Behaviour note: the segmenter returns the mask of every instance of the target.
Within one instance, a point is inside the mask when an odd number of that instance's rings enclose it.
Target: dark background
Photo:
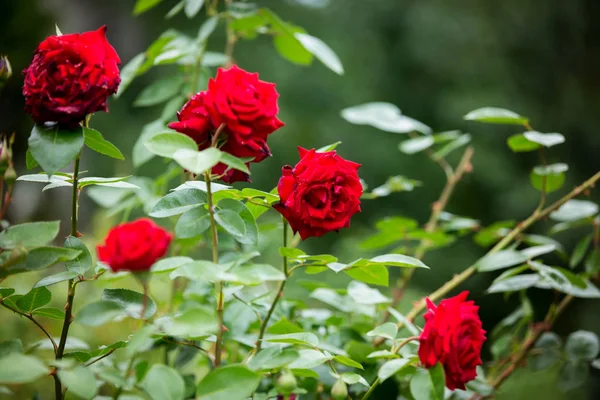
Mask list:
[[[268,141],[274,156],[253,168],[254,186],[267,191],[276,185],[281,165],[297,163],[296,145],[313,148],[341,140],[340,155],[362,164],[360,175],[372,188],[383,183],[388,176],[399,174],[425,182],[421,188],[364,203],[362,213],[354,217],[352,229],[304,243],[307,251],[330,252],[347,262],[359,253],[356,246],[379,217],[404,214],[425,222],[444,182],[443,172],[423,155],[406,156],[396,149],[405,136],[382,132],[370,127],[350,125],[339,116],[340,109],[370,101],[385,101],[398,105],[404,113],[433,127],[435,131],[458,129],[472,133],[475,150],[473,173],[461,182],[449,205],[449,212],[476,218],[486,225],[501,219],[524,219],[537,204],[538,194],[529,184],[529,171],[538,161],[534,153],[513,154],[505,144],[508,135],[519,132],[519,128],[467,123],[461,116],[480,106],[506,107],[530,118],[533,128],[543,132],[561,132],[567,142],[548,151],[548,161],[570,164],[562,194],[599,170],[600,127],[600,2],[593,0],[510,0],[496,1],[454,0],[277,0],[256,2],[271,8],[285,20],[291,21],[328,43],[341,58],[346,75],[337,76],[316,61],[309,68],[291,64],[279,56],[268,38],[239,42],[234,52],[237,63],[249,71],[259,71],[263,79],[277,83],[282,119],[287,124]],[[169,0],[137,18],[132,15],[134,0],[0,0],[0,52],[9,56],[15,75],[0,95],[0,132],[17,132],[16,169],[23,174],[26,141],[33,122],[23,112],[21,71],[27,66],[38,43],[53,32],[55,22],[64,33],[92,30],[107,23],[109,39],[124,62],[143,50],[169,26],[194,35],[204,18],[203,12],[191,22],[182,14],[169,21],[162,17],[176,2]],[[114,161],[86,152],[82,167],[97,176],[157,174],[163,166],[158,160],[135,172],[128,157],[143,125],[155,119],[161,108],[135,108],[130,104],[145,84],[169,73],[169,67],[159,67],[134,82],[121,98],[110,102],[110,114],[94,116],[93,125],[126,154],[128,162]],[[425,259],[433,270],[416,273],[410,299],[433,290],[484,253],[468,237],[451,248],[432,252]],[[553,383],[555,371],[543,373],[520,372],[506,386],[501,399],[530,399],[532,395],[548,399],[599,398],[598,373],[592,371],[588,390],[560,395]],[[18,184],[9,218],[14,222],[36,219],[69,218],[62,204],[67,196],[59,190],[40,194],[36,185]],[[493,275],[477,277],[467,285],[480,305],[485,327],[489,330],[517,305],[499,295],[482,296]],[[560,320],[556,330],[563,336],[576,329],[588,329],[600,333],[597,301],[577,301]],[[96,217],[94,204],[83,198],[81,218],[83,231],[92,235],[114,222]],[[530,293],[540,320],[550,299],[549,293],[534,291]],[[209,50],[223,51],[224,33],[217,31],[209,43]],[[580,231],[557,236],[570,250],[580,235]],[[549,225],[542,223],[532,230],[543,234]],[[449,158],[456,164],[458,151]]]

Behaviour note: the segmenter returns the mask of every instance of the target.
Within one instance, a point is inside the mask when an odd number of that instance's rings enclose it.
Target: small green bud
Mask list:
[[[333,400],[346,400],[348,397],[348,391],[346,383],[341,379],[338,379],[334,384],[332,387],[331,393]]]
[[[279,393],[283,395],[287,395],[292,394],[297,387],[297,381],[294,375],[289,371],[284,371],[275,382],[275,387]]]
[[[13,166],[11,164],[6,170],[4,174],[4,179],[7,184],[10,185],[14,184],[17,178],[17,175],[15,170]]]
[[[12,71],[10,63],[7,57],[5,56],[1,56],[0,59],[0,86],[4,86],[3,85],[12,75]]]

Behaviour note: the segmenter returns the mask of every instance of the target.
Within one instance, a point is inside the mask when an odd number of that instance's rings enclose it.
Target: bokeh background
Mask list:
[[[370,101],[385,101],[398,105],[404,113],[440,131],[454,129],[472,133],[475,150],[472,172],[460,184],[449,205],[449,212],[476,218],[486,225],[498,220],[526,218],[537,203],[538,193],[529,184],[529,171],[537,162],[535,154],[513,154],[505,144],[508,135],[519,132],[518,128],[467,123],[461,116],[480,106],[506,107],[528,117],[538,131],[564,133],[567,142],[548,151],[548,161],[570,164],[562,194],[597,171],[600,166],[600,23],[600,2],[593,0],[506,0],[500,1],[396,0],[275,0],[258,2],[328,43],[340,57],[346,72],[340,77],[316,61],[309,68],[291,64],[278,55],[269,38],[238,42],[234,58],[245,70],[258,71],[263,79],[276,82],[280,97],[281,118],[287,125],[269,139],[273,157],[253,167],[253,186],[268,191],[276,185],[282,165],[298,161],[296,146],[319,147],[341,139],[340,154],[362,164],[361,177],[372,187],[382,184],[388,176],[400,174],[424,182],[418,189],[363,203],[363,212],[355,217],[351,229],[302,244],[307,252],[330,252],[346,262],[363,255],[358,245],[379,218],[391,215],[409,216],[425,222],[444,182],[443,172],[423,155],[406,156],[397,150],[397,144],[406,137],[348,123],[339,116],[340,109]],[[9,56],[15,75],[0,95],[0,132],[17,132],[15,168],[23,174],[26,141],[33,122],[23,113],[20,72],[27,66],[38,43],[53,32],[55,23],[66,33],[91,30],[107,23],[109,39],[125,63],[171,26],[195,36],[204,16],[189,21],[182,13],[169,21],[163,17],[175,2],[169,0],[137,18],[132,15],[134,0],[0,0],[0,52]],[[94,115],[93,126],[129,156],[143,125],[155,119],[162,107],[136,108],[131,104],[144,85],[169,74],[169,67],[159,67],[135,81],[122,97],[111,101],[109,114]],[[425,260],[432,270],[417,272],[403,307],[410,307],[410,300],[427,293],[473,262],[485,252],[466,237],[450,248],[430,252]],[[498,399],[600,399],[598,372],[592,371],[588,386],[562,395],[554,384],[556,371],[533,373],[524,369],[506,384]],[[9,218],[14,223],[31,220],[68,219],[67,193],[56,190],[40,194],[40,186],[18,182]],[[481,315],[488,330],[517,306],[515,302],[500,295],[483,296],[493,276],[481,275],[467,285],[481,306]],[[159,159],[135,171],[130,161],[116,161],[86,152],[82,167],[95,176],[137,175],[154,176],[165,167]],[[600,334],[597,301],[577,301],[557,324],[556,331],[564,336],[576,329],[588,329]],[[81,229],[91,243],[119,220],[106,217],[89,198],[82,198]],[[28,341],[40,339],[27,323],[2,308],[0,340],[17,335]],[[538,318],[542,318],[551,293],[531,291]],[[99,345],[110,334],[105,326],[102,333],[73,330]],[[25,291],[39,278],[21,275],[10,282]],[[209,43],[209,50],[223,51],[224,33],[217,31]],[[557,237],[571,250],[580,234],[576,230]],[[61,290],[53,289],[57,306],[63,302]],[[532,230],[543,234],[549,226],[543,222]],[[345,278],[326,276],[331,280],[345,287]],[[307,292],[292,288],[291,295],[307,297]],[[449,157],[456,164],[460,152]]]

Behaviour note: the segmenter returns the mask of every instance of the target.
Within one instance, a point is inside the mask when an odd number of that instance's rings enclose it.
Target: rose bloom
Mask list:
[[[465,384],[476,377],[476,366],[483,364],[480,355],[483,343],[486,338],[478,312],[479,307],[475,305],[473,301],[466,301],[469,291],[464,291],[458,295],[441,301],[437,307],[427,298],[427,311],[424,316],[426,322],[419,339],[420,345],[418,352],[421,363],[429,369],[439,362],[444,366],[446,385],[450,390],[459,389],[465,390]]]
[[[284,166],[277,188],[281,201],[273,206],[286,218],[294,232],[298,232],[303,240],[312,236],[321,236],[330,231],[336,231],[350,226],[350,220],[353,215],[360,211],[360,200],[363,190],[357,171],[361,165],[341,158],[335,151],[321,152],[299,148],[300,160],[295,167]]]
[[[36,123],[55,122],[64,127],[74,128],[89,114],[99,111],[107,111],[107,96],[116,93],[120,80],[119,69],[120,59],[116,52],[106,39],[106,25],[96,31],[47,37],[36,49],[32,62],[24,71],[24,79],[23,94],[25,98],[25,111],[30,114]]]
[[[271,155],[267,142],[267,136],[284,125],[277,117],[278,109],[277,100],[279,95],[275,89],[275,84],[259,80],[257,73],[249,73],[234,65],[228,69],[219,68],[216,77],[209,80],[207,90],[196,94],[186,103],[177,115],[178,121],[170,123],[169,127],[194,139],[201,150],[209,147],[218,128],[223,125],[218,137],[218,141],[221,150],[237,157],[252,158],[251,162],[259,162]],[[222,178],[225,182],[248,181],[248,175],[241,172],[229,170]],[[212,170],[213,174],[222,175],[227,168],[224,164],[219,164]]]
[[[172,239],[172,235],[168,231],[157,225],[151,220],[146,218],[142,218],[135,221],[122,224],[111,229],[105,239],[105,244],[97,246],[97,252],[99,260],[109,265],[113,272],[123,271],[142,272],[149,270],[152,265],[159,259],[165,255]]]

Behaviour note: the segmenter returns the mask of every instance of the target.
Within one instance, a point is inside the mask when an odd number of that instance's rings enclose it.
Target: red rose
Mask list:
[[[295,167],[284,166],[277,188],[281,201],[273,207],[287,219],[294,232],[299,232],[303,240],[312,236],[320,236],[330,231],[336,231],[342,228],[349,227],[351,217],[360,210],[360,199],[363,189],[357,171],[360,165],[342,158],[333,151],[319,153],[314,150],[306,150],[299,147],[300,160]]]
[[[50,36],[41,43],[35,51],[32,63],[24,71],[25,77],[23,91],[25,98],[25,111],[30,114],[36,123],[57,122],[60,126],[74,128],[89,114],[99,111],[107,111],[107,97],[116,92],[120,82],[119,69],[120,60],[117,54],[106,38],[106,25],[96,31],[58,36]]]
[[[427,298],[427,312],[424,316],[426,322],[419,339],[420,343],[418,353],[421,363],[429,369],[439,362],[444,366],[446,385],[450,390],[459,389],[465,390],[465,384],[476,377],[476,367],[482,364],[480,355],[483,343],[486,338],[478,312],[479,307],[475,305],[473,301],[466,301],[469,291],[465,291],[456,296],[441,301],[437,307]]]
[[[187,135],[197,142],[200,150],[210,147],[214,135],[219,126],[225,125],[218,139],[221,150],[237,157],[252,158],[252,162],[260,162],[271,154],[266,142],[268,136],[284,124],[277,118],[278,109],[277,102],[278,94],[273,83],[260,81],[257,74],[249,73],[233,65],[229,70],[219,68],[215,79],[209,79],[208,89],[193,96],[177,115],[179,121],[168,124],[170,128]],[[227,182],[231,182],[248,180],[248,176],[238,171],[229,171],[222,179]],[[226,165],[220,164],[213,169],[213,174],[221,175],[226,169]]]
[[[165,255],[172,239],[172,235],[149,219],[143,218],[132,222],[122,224],[112,228],[105,239],[105,244],[97,246],[97,251],[99,260],[109,265],[114,272],[125,270],[126,271],[140,272],[147,271],[157,260]]]

